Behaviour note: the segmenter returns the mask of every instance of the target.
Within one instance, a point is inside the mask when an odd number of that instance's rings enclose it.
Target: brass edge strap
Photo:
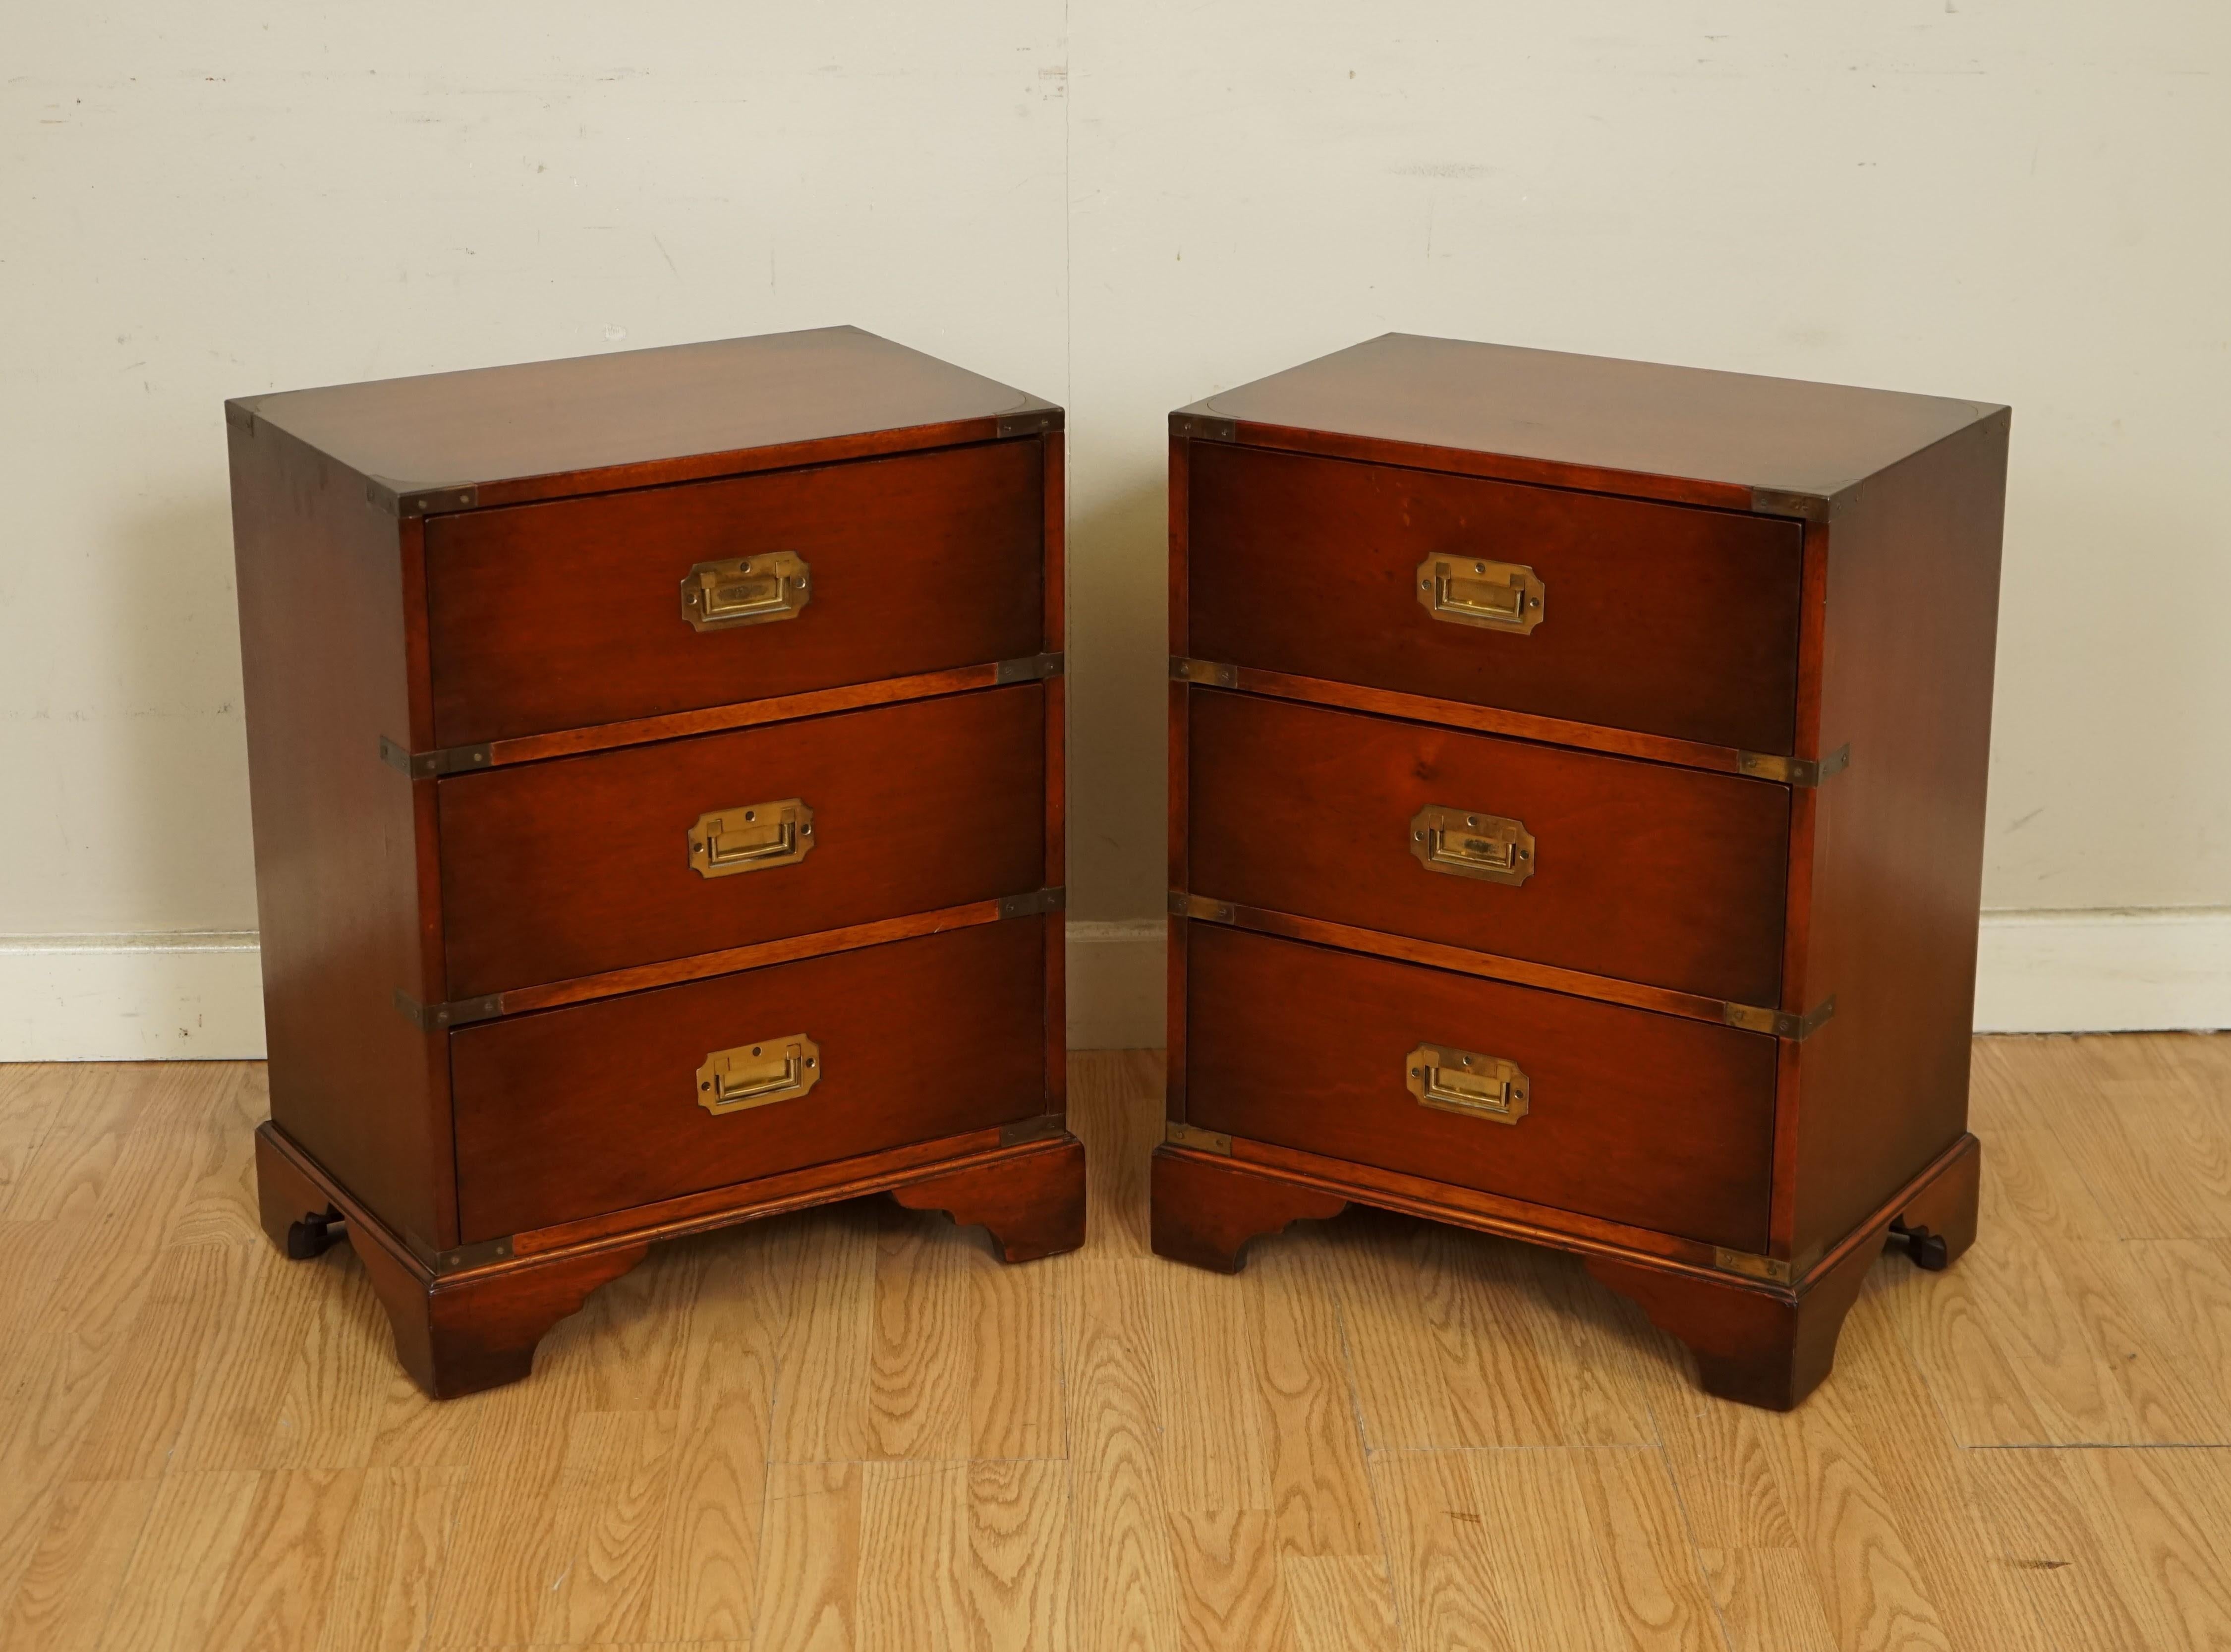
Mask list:
[[[999,416],[996,427],[997,436],[1000,439],[1057,431],[1064,429],[1064,412],[1061,408],[1051,407]]]
[[[1717,1246],[1713,1249],[1713,1266],[1721,1270],[1786,1285],[1794,1280],[1794,1270],[1791,1262],[1771,1257]]]
[[[1232,1139],[1228,1133],[1212,1132],[1174,1120],[1166,1120],[1165,1142],[1168,1145],[1226,1156],[1231,1156]]]
[[[1051,653],[999,661],[995,668],[995,683],[1002,685],[1016,682],[1046,679],[1064,675],[1065,668],[1064,655],[1060,653]]]
[[[1833,502],[1829,497],[1797,491],[1753,487],[1751,490],[1751,508],[1755,513],[1817,521],[1828,520]]]
[[[1817,760],[1743,752],[1737,752],[1739,771],[1746,776],[1807,787],[1816,786],[1850,765],[1851,746],[1846,743],[1827,756]]]
[[[1170,415],[1170,432],[1174,436],[1231,442],[1236,440],[1236,420],[1206,415],[1174,412]]]
[[[422,1031],[430,1032],[457,1025],[494,1018],[504,1013],[502,995],[495,994],[460,1001],[423,1005],[399,989],[394,991],[392,1000],[395,1010]]]
[[[509,1259],[514,1251],[513,1236],[506,1236],[440,1252],[421,1252],[417,1244],[412,1243],[411,1248],[436,1275],[456,1273]]]
[[[1173,915],[1196,918],[1229,923],[1237,922],[1237,909],[1233,905],[1190,894],[1185,891],[1169,891],[1168,909]]]
[[[379,741],[380,760],[411,778],[428,778],[488,767],[492,760],[492,747],[488,743],[414,753],[382,735]]]
[[[1045,1113],[1011,1122],[1000,1126],[999,1146],[1007,1147],[1066,1133],[1066,1115],[1060,1113]]]
[[[1804,1040],[1833,1016],[1837,1002],[1833,994],[1809,1011],[1801,1015],[1730,1003],[1723,1006],[1724,1019],[1732,1027],[1795,1041]]]
[[[374,506],[402,518],[416,518],[438,513],[474,509],[478,506],[477,485],[453,484],[402,491],[379,481],[367,483],[367,500]]]
[[[999,904],[999,916],[1002,920],[1021,918],[1065,909],[1065,887],[1052,887],[1025,894],[1001,898]]]
[[[1237,687],[1237,668],[1232,665],[1170,655],[1168,665],[1170,677],[1174,680],[1226,687]]]

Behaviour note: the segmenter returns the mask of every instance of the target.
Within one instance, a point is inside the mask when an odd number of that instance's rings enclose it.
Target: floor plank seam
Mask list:
[[[1352,1423],[1364,1462],[1364,1476],[1370,1500],[1376,1542],[1389,1618],[1394,1629],[1397,1646],[1407,1648],[1413,1644],[1411,1628],[1404,1605],[1402,1591],[1396,1586],[1379,1476],[1372,1471],[1376,1451],[1371,1444],[1363,1414],[1361,1386],[1356,1377],[1344,1294],[1336,1288],[1331,1290],[1334,1322],[1339,1343]]]

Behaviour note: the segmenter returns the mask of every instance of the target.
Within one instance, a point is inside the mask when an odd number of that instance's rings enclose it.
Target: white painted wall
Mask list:
[[[954,6],[665,3],[164,7],[133,0],[108,9],[11,7],[0,60],[0,1055],[230,1054],[254,1041],[242,959],[255,927],[219,402],[229,394],[850,320],[1067,403],[1072,411],[1074,913],[1092,924],[1079,1032],[1097,1041],[1153,1040],[1151,970],[1161,898],[1162,415],[1173,406],[1389,327],[2004,400],[2016,407],[1986,904],[2027,916],[1988,930],[1982,1015],[1991,1025],[2231,1023],[2230,530],[2216,498],[2231,439],[2231,12],[2198,0],[1883,0],[1863,8],[1579,0],[1562,5],[1025,0]]]

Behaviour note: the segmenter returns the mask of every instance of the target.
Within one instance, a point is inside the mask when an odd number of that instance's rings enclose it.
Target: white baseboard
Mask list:
[[[257,935],[254,932],[0,938],[0,1062],[181,1059],[260,1059],[265,1052]]]
[[[1987,1032],[2062,1032],[2231,1029],[2231,907],[1985,913],[1982,918],[1976,1012],[1976,1030]]]
[[[0,938],[0,1061],[258,1059],[264,1052],[256,937],[254,932],[194,934]],[[2231,1029],[2231,908],[1985,913],[1982,927],[1976,1027],[1988,1033]],[[1078,1049],[1157,1048],[1163,1042],[1165,921],[1070,922],[1067,987],[1070,1046]]]

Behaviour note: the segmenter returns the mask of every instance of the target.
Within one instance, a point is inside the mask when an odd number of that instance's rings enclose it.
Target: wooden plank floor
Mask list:
[[[345,1248],[314,1264],[286,1264],[255,1228],[249,1132],[265,1110],[262,1068],[245,1065],[0,1068],[0,1647],[21,1649],[682,1647],[1373,1651],[1377,1649],[2189,1649],[2231,1647],[2231,1036],[1979,1042],[1975,1115],[1985,1147],[1982,1237],[1953,1272],[1931,1277],[1885,1257],[1846,1326],[1836,1375],[1800,1412],[1779,1417],[1702,1397],[1678,1348],[1562,1258],[1394,1217],[1358,1213],[1262,1244],[1236,1280],[1156,1262],[1145,1249],[1144,1170],[1159,1109],[1152,1057],[1080,1057],[1072,1089],[1095,1178],[1087,1251],[1011,1270],[993,1262],[981,1235],[870,1201],[671,1244],[554,1333],[525,1385],[434,1406],[398,1375],[369,1286]]]

